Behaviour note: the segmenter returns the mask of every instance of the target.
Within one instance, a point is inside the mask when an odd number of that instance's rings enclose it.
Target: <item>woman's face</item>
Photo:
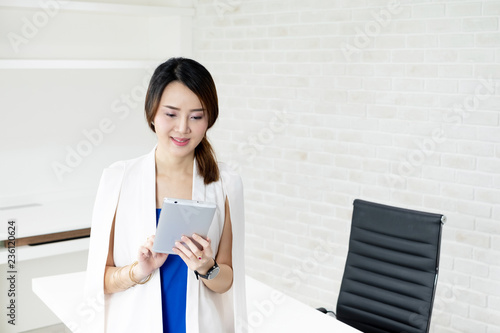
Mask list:
[[[162,94],[159,107],[154,118],[154,125],[158,140],[158,146],[167,153],[171,154],[176,157],[185,157],[193,154],[194,150],[204,137],[208,126],[208,120],[206,110],[204,110],[198,97],[188,88],[183,84],[177,81],[173,81],[167,85]]]

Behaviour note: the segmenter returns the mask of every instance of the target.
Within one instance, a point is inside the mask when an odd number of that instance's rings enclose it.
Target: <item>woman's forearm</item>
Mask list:
[[[220,264],[219,266],[220,270],[218,275],[214,279],[210,280],[200,278],[207,287],[213,291],[219,293],[224,293],[229,290],[232,285],[233,279],[233,270],[229,265],[225,264]]]
[[[128,289],[136,285],[137,283],[135,272],[136,265],[130,264],[132,265],[121,266],[123,267],[105,266],[104,283],[104,294],[110,294],[123,291]]]

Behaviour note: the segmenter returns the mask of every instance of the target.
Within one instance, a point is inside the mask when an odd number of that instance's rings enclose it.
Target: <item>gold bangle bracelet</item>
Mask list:
[[[151,273],[142,281],[137,281],[133,278],[133,274],[132,271],[134,267],[138,264],[138,261],[135,261],[131,266],[129,270],[129,276],[130,280],[136,284],[140,284],[141,285],[147,283],[151,278],[153,273]]]
[[[124,283],[120,278],[121,271],[123,270],[124,266],[120,267],[113,273],[113,282],[116,288],[122,289],[124,288],[126,289],[127,287]]]

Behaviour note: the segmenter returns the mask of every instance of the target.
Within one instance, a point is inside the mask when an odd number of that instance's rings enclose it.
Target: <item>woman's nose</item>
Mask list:
[[[179,117],[179,120],[177,124],[177,131],[180,133],[185,133],[189,132],[189,130],[188,119],[187,119],[183,117]]]

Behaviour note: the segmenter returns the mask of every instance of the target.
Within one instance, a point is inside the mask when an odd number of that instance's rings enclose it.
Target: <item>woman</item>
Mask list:
[[[215,85],[209,72],[200,64],[193,60],[182,58],[172,58],[158,67],[152,76],[146,97],[145,112],[149,126],[157,135],[158,143],[151,153],[133,160],[115,163],[103,172],[94,209],[87,275],[86,299],[104,299],[104,310],[97,312],[86,329],[93,332],[245,332],[246,314],[243,254],[244,231],[242,186],[240,178],[222,164],[217,164],[213,151],[206,137],[206,131],[217,121],[218,105]],[[201,246],[197,246],[187,237],[183,237],[173,250],[177,255],[155,253],[152,249],[157,220],[164,197],[216,202],[217,209],[207,238],[191,235]]]

